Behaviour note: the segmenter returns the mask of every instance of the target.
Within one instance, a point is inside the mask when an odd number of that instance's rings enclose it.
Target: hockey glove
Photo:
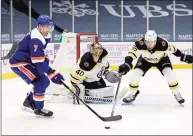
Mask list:
[[[190,62],[192,65],[193,61],[193,56],[189,55],[182,54],[180,60],[189,64]]]
[[[132,68],[132,64],[130,63],[131,64],[125,63],[123,65],[122,63],[119,67],[119,68],[118,72],[122,74],[123,75],[127,74],[127,72],[129,72]]]
[[[114,71],[109,71],[105,76],[105,80],[106,78],[108,82],[113,83],[117,83],[121,78],[121,74],[118,73]]]
[[[62,81],[60,80],[64,80],[63,76],[59,73],[54,70],[53,69],[50,73],[50,71],[46,74],[48,74],[48,76],[53,83],[58,84],[62,84]]]

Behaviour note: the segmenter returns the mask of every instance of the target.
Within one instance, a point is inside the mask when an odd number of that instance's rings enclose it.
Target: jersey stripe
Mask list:
[[[28,69],[23,66],[19,66],[18,69],[21,71],[33,81],[36,77],[36,76],[31,73]]]

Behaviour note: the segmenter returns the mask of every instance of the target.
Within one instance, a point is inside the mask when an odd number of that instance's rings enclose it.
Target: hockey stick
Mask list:
[[[114,113],[117,100],[118,92],[120,87],[122,76],[122,74],[120,74],[120,81],[119,79],[118,84],[115,96],[114,100],[113,109],[112,107],[111,117],[112,117]]]
[[[29,17],[29,8],[27,4],[22,0],[13,0],[12,3],[13,1],[13,6],[14,8],[22,13],[23,13]],[[2,57],[1,56],[1,60],[8,59],[11,57],[16,50],[18,46],[18,42],[17,44],[13,43],[13,45],[10,50],[9,52],[6,56]],[[31,9],[31,17],[35,19],[36,19],[41,15],[37,12],[32,8]],[[54,25],[54,29],[60,33],[62,33],[64,30],[55,24]],[[10,0],[4,0],[6,4],[7,3],[9,6],[10,4]]]
[[[16,50],[18,46],[18,43],[13,43],[13,44],[9,52],[6,56],[1,57],[1,60],[9,59],[14,53]]]
[[[102,117],[88,105],[80,98],[79,97],[76,93],[74,93],[62,80],[62,83],[73,95],[77,97],[77,99],[78,99],[90,110],[99,118],[103,121],[107,122],[108,121],[117,121],[122,119],[122,117],[123,116],[119,115],[108,117]]]

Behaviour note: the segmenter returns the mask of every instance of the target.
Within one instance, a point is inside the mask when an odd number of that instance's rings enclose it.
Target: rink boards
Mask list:
[[[108,50],[109,54],[109,60],[111,67],[111,69],[116,70],[117,70],[118,66],[124,62],[124,58],[127,54],[128,51],[134,43],[132,42],[101,42],[102,45]],[[49,56],[50,62],[52,64],[57,54],[58,48],[59,50],[60,44],[58,43],[49,43],[45,51],[45,54]],[[192,42],[170,42],[170,44],[172,44],[183,52],[183,53],[192,55]],[[12,78],[17,77],[11,70],[9,66],[8,60],[2,60],[2,79],[8,79]],[[188,69],[192,68],[192,65],[181,62],[179,58],[175,57],[174,55],[170,55],[171,61],[175,69]],[[73,48],[69,48],[68,53],[72,55],[72,57],[70,58],[65,58],[61,60],[64,60],[66,64],[71,63],[76,60],[75,51],[75,49]],[[5,56],[9,51],[12,45],[13,44],[2,44],[2,50],[1,52],[2,56]],[[84,46],[79,50],[81,50],[81,54],[85,53],[84,52],[89,50],[89,46]],[[73,69],[67,69],[61,68],[60,70],[64,72],[68,72],[72,70]],[[132,63],[135,64],[136,60]]]

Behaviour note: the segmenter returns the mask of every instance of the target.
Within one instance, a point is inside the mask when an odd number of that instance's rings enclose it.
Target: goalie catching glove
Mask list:
[[[106,73],[105,76],[105,80],[106,78],[108,82],[112,83],[116,83],[120,80],[121,76],[120,74],[113,71],[110,71]]]

